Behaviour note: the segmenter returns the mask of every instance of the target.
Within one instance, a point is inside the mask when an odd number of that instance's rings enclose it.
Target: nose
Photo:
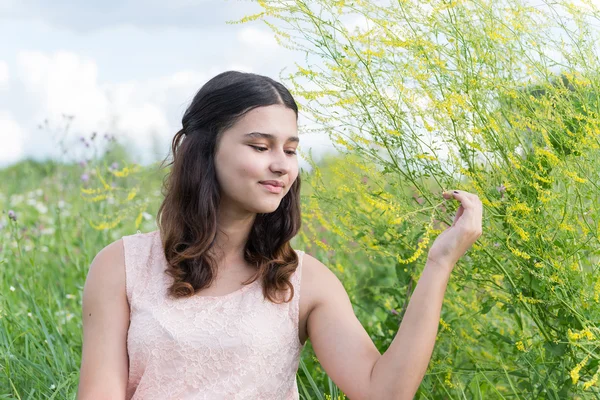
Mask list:
[[[291,163],[294,162],[289,155],[286,154],[285,151],[281,150],[273,153],[275,153],[271,161],[270,168],[271,171],[280,175],[284,175],[289,173],[291,169]]]

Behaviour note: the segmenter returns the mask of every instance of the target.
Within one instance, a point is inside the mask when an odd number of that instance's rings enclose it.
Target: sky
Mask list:
[[[63,0],[0,0],[0,35],[3,39],[0,48],[0,169],[26,158],[43,159],[60,156],[59,140],[64,139],[73,158],[90,158],[77,145],[80,136],[89,137],[93,132],[114,134],[119,142],[125,143],[139,162],[145,164],[167,157],[171,139],[181,126],[181,119],[187,106],[202,84],[220,72],[231,70],[260,73],[278,80],[282,69],[294,70],[294,62],[302,63],[302,56],[279,46],[265,23],[229,24],[225,23],[261,10],[254,2],[235,0],[111,0],[79,2]],[[306,167],[306,161],[301,157],[310,149],[316,157],[335,150],[325,133],[304,133],[300,130],[300,165]],[[68,128],[64,115],[73,116]]]

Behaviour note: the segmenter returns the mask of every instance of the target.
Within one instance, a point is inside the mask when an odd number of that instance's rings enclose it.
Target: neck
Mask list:
[[[215,245],[216,256],[219,261],[228,261],[222,265],[240,262],[244,259],[244,249],[249,236],[250,231],[256,218],[256,213],[240,212],[236,212],[230,209],[222,209],[219,212],[217,219],[217,235]]]

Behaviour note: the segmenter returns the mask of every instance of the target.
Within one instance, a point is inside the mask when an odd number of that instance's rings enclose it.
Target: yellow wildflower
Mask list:
[[[570,371],[570,375],[572,379],[572,383],[575,384],[579,381],[580,376],[579,373],[582,368],[586,365],[589,359],[589,355],[588,354],[585,358]]]
[[[573,332],[570,328],[568,331],[568,338],[575,341],[584,338],[590,341],[594,339],[594,335],[593,334],[589,329],[590,328],[584,328],[586,329],[579,331],[581,332]]]
[[[597,383],[600,371],[600,369],[593,375],[592,379],[584,383],[583,388],[585,390],[589,389],[589,388]]]

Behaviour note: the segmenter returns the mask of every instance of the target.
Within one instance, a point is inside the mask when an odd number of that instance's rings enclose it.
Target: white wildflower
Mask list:
[[[37,202],[35,206],[39,213],[44,214],[45,214],[49,211],[48,210],[47,206],[42,203]]]
[[[23,195],[15,194],[10,197],[10,202],[9,200],[10,205],[17,205],[23,202],[24,198],[24,196]]]
[[[39,232],[43,235],[51,235],[55,233],[55,228],[53,227],[48,227],[43,229]]]

